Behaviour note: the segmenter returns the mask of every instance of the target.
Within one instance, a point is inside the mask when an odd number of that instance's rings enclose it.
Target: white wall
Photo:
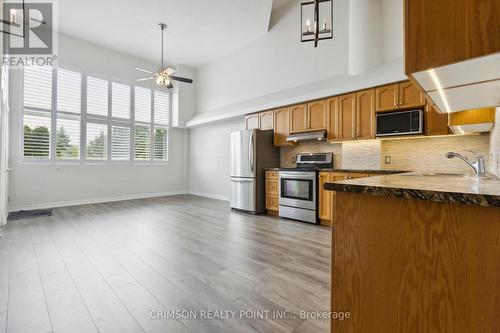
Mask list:
[[[347,68],[347,24],[348,8],[346,0],[335,0],[335,39],[322,41],[316,50],[312,43],[300,43],[300,1],[292,0],[273,13],[273,21],[272,28],[266,36],[198,70],[198,112],[205,112],[225,106],[248,100],[256,99],[263,96],[344,73]]]
[[[268,104],[272,104],[273,100],[287,101],[296,96],[312,94],[328,89],[322,82],[329,84],[333,91],[342,91],[342,82],[357,79],[356,86],[362,88],[364,77],[350,78],[347,74],[351,58],[370,59],[363,70],[374,70],[373,66],[401,59],[403,54],[402,45],[403,23],[402,0],[378,0],[379,23],[375,26],[363,24],[363,17],[352,16],[358,19],[350,24],[358,31],[363,31],[362,35],[349,36],[349,0],[335,0],[334,39],[321,41],[315,49],[311,43],[300,43],[300,1],[293,0],[274,11],[272,27],[267,35],[254,42],[203,67],[198,70],[197,109],[199,114],[213,114]],[[390,79],[404,79],[402,61],[398,61],[398,67],[385,68],[383,74]],[[366,11],[373,11],[373,0],[355,0],[362,7],[368,7]],[[356,42],[363,54],[349,54],[349,45]],[[363,38],[367,29],[375,31],[372,36],[380,36],[374,41],[369,38]],[[343,78],[338,83],[336,78]]]
[[[173,193],[185,192],[187,175],[187,156],[186,152],[188,136],[179,129],[171,129],[169,148],[169,165],[136,165],[132,164],[118,165],[40,164],[20,163],[20,133],[21,129],[20,96],[20,78],[19,71],[13,69],[11,84],[11,163],[13,170],[11,174],[10,199],[9,209],[14,210],[56,206],[90,202],[108,201],[128,198],[143,197]],[[62,35],[59,36],[59,66],[66,67],[88,73],[132,82],[142,75],[131,67],[138,66],[155,69],[157,65],[120,53]]]
[[[189,187],[191,192],[204,193],[226,197],[228,193],[229,179],[229,164],[226,160],[221,159],[229,153],[227,149],[230,131],[243,127],[242,113],[257,111],[282,105],[345,92],[404,79],[402,60],[403,13],[401,0],[381,0],[376,2],[381,6],[382,23],[377,28],[384,39],[378,44],[379,49],[373,51],[382,64],[374,68],[365,67],[368,71],[362,75],[354,76],[348,74],[349,59],[348,54],[349,38],[348,34],[349,0],[335,0],[334,40],[319,41],[318,48],[314,48],[312,43],[300,43],[300,1],[292,0],[273,13],[270,32],[262,38],[198,70],[197,101],[197,114],[190,123],[194,124],[202,121],[234,117],[234,119],[206,127],[194,128],[190,130]]]
[[[197,128],[191,129],[190,133],[189,156],[189,193],[225,200],[228,200],[229,196],[230,176],[230,133],[236,131],[244,129],[244,119],[236,119],[218,124]]]

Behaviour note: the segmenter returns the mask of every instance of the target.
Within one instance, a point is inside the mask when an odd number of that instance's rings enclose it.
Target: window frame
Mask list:
[[[50,117],[50,140],[49,157],[45,159],[37,159],[24,156],[24,117],[25,113],[24,98],[24,68],[21,72],[20,87],[20,111],[19,118],[20,122],[19,141],[19,162],[23,164],[51,164],[84,165],[124,164],[135,165],[168,165],[170,149],[167,148],[167,155],[165,160],[155,160],[154,155],[154,133],[156,126],[154,122],[155,109],[154,98],[156,90],[168,94],[168,125],[158,124],[159,128],[167,128],[167,147],[170,147],[172,92],[168,90],[160,90],[152,83],[148,87],[147,85],[87,72],[81,71],[70,66],[59,67],[64,70],[76,72],[81,75],[80,139],[80,159],[57,159],[56,152],[57,146],[56,142],[57,120],[57,115],[77,115],[73,113],[57,110],[57,68],[52,68],[52,93],[51,110],[41,108],[27,107],[30,110],[47,112]],[[106,80],[108,84],[108,106],[107,115],[96,115],[87,113],[87,77]],[[86,131],[88,123],[98,123],[107,125],[107,153],[106,160],[93,160],[87,159],[87,135]],[[112,90],[113,82],[128,85],[130,89],[130,119],[112,117]],[[130,155],[128,160],[112,160],[112,130],[113,126],[126,127],[130,128]],[[151,93],[151,117],[150,122],[135,121],[135,87],[149,89]],[[150,139],[151,145],[150,158],[146,160],[135,160],[135,126],[146,125],[150,127]]]

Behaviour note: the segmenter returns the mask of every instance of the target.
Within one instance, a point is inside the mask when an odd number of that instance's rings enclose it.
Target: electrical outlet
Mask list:
[[[391,156],[385,156],[385,164],[390,164],[391,162]]]

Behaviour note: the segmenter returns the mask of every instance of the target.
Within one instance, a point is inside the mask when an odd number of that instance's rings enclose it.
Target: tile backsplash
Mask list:
[[[465,150],[471,150],[484,155],[488,167],[490,152],[490,134],[480,135],[427,137],[408,139],[382,140],[336,143],[332,144],[326,143],[302,143],[295,146],[281,148],[281,167],[294,167],[292,159],[297,153],[320,152],[332,152],[335,157],[335,168],[374,170],[378,169],[457,172],[470,172],[471,170],[463,161],[456,159],[447,159],[444,154],[449,151],[463,152]],[[385,163],[386,157],[390,158],[390,163]]]

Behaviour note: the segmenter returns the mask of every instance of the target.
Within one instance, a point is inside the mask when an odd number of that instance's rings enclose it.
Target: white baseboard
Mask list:
[[[9,212],[14,212],[22,210],[27,210],[44,209],[62,207],[81,205],[121,201],[149,198],[185,194],[189,193],[184,190],[179,190],[175,191],[170,191],[157,193],[130,195],[89,199],[75,200],[58,202],[54,202],[33,204],[13,206],[9,207]]]
[[[229,201],[229,197],[227,196],[215,194],[195,191],[190,190],[189,192],[188,190],[188,194],[210,198],[225,201]]]

